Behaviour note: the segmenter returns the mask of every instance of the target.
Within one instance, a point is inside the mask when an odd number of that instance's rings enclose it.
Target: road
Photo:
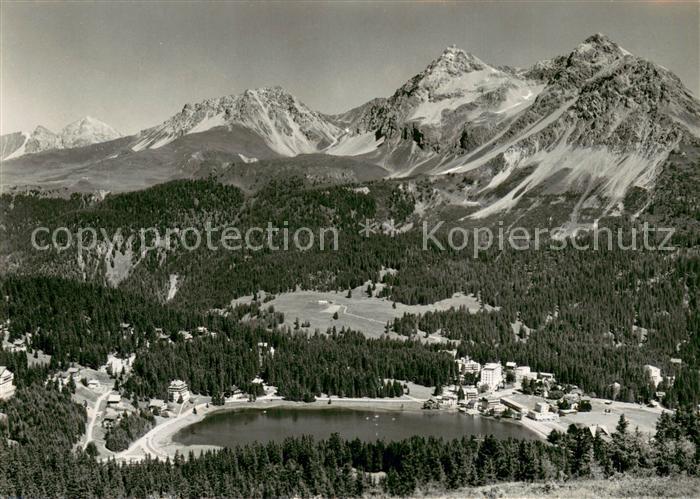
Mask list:
[[[98,416],[101,412],[99,409],[103,401],[108,397],[111,392],[112,391],[108,390],[97,399],[92,410],[92,415],[87,427],[85,435],[85,441],[83,445],[83,450],[85,450],[89,442],[93,440],[93,433],[95,424]]]

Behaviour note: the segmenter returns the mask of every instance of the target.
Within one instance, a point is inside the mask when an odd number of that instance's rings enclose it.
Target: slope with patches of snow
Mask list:
[[[394,170],[394,175],[405,175],[415,172],[422,172],[444,162],[447,156],[464,154],[478,146],[480,142],[498,133],[501,128],[534,102],[544,87],[542,81],[522,77],[518,74],[494,68],[473,55],[454,47],[449,47],[423,71],[412,78],[387,99],[376,99],[335,118],[337,123],[346,127],[347,134],[327,151],[332,154],[359,153],[365,158]]]
[[[336,156],[357,156],[371,153],[381,146],[385,138],[376,139],[375,134],[370,132],[354,135],[345,134],[328,147],[321,152]]]
[[[628,189],[633,186],[647,188],[651,186],[658,167],[667,157],[667,153],[651,158],[636,153],[616,154],[603,147],[591,148],[575,148],[563,141],[553,150],[549,151],[541,151],[514,166],[522,168],[534,165],[534,170],[524,179],[512,188],[506,195],[471,215],[475,219],[483,219],[501,212],[508,212],[537,187],[546,186],[548,193],[563,193],[583,190],[588,186],[594,186],[596,195],[608,200],[609,207],[623,198]]]
[[[113,128],[105,123],[89,116],[66,125],[60,132],[56,133],[42,126],[37,126],[32,133],[17,132],[13,134],[3,135],[0,139],[2,151],[0,159],[7,160],[18,158],[26,154],[54,150],[77,148],[110,141],[123,136]]]
[[[332,143],[343,134],[343,130],[321,114],[310,110],[295,97],[278,87],[247,90],[242,94],[206,100],[195,104],[187,104],[182,111],[158,126],[142,131],[132,146],[132,150],[137,151],[161,147],[186,134],[200,133],[216,127],[242,126],[256,133],[265,141],[269,148],[281,155],[290,156],[317,152]]]
[[[110,141],[122,137],[122,134],[109,125],[97,119],[88,116],[69,124],[64,127],[59,134],[61,140],[62,148],[68,148],[81,147],[97,143]]]
[[[607,213],[633,187],[648,188],[652,186],[659,165],[682,138],[697,133],[696,124],[700,122],[700,104],[683,86],[679,79],[665,69],[632,55],[602,35],[594,35],[576,48],[568,57],[558,58],[547,64],[547,70],[552,72],[550,80],[533,104],[518,114],[509,126],[472,152],[444,163],[436,171],[440,173],[459,173],[474,172],[487,181],[469,195],[481,195],[483,208],[472,214],[472,218],[484,218],[502,211],[509,211],[538,187],[551,192],[585,192],[601,201],[601,209]],[[510,189],[505,195],[494,200],[493,195],[503,183]],[[526,172],[523,179],[519,169]]]

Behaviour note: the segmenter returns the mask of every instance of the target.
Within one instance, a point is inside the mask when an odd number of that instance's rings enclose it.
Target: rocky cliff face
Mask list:
[[[671,72],[660,66],[633,55],[602,34],[591,36],[569,52],[537,63],[528,68],[495,67],[458,48],[450,47],[387,98],[378,98],[339,115],[327,116],[312,110],[280,87],[259,89],[185,105],[181,111],[164,122],[127,139],[130,150],[104,150],[111,172],[122,167],[127,177],[133,164],[153,165],[154,157],[162,157],[163,177],[184,161],[188,164],[208,155],[231,154],[245,162],[311,153],[352,157],[384,167],[392,176],[457,174],[465,178],[465,186],[450,194],[451,202],[475,208],[473,217],[484,217],[510,209],[537,192],[585,194],[605,211],[616,205],[632,187],[652,187],[660,164],[678,143],[691,137],[700,137],[700,103]],[[3,155],[83,145],[113,138],[114,130],[88,119],[70,125],[57,135],[40,126],[19,148],[17,137],[4,141]],[[21,164],[13,162],[17,175],[22,175]],[[82,176],[87,171],[79,158]],[[170,157],[178,158],[175,164],[168,163]],[[96,165],[95,174],[106,170]]]
[[[520,112],[503,132],[493,136],[482,147],[455,158],[440,171],[445,172],[481,172],[481,184],[469,194],[481,197],[512,182],[512,189],[495,202],[486,204],[475,216],[487,216],[513,207],[528,193],[545,185],[550,192],[582,191],[597,197],[610,207],[632,187],[648,187],[652,185],[659,165],[682,138],[696,134],[700,128],[700,105],[675,75],[663,68],[629,53],[603,35],[593,35],[568,55],[540,64],[532,72],[549,75],[546,85],[531,105]]]
[[[513,72],[497,69],[485,63],[475,56],[454,47],[449,47],[422,72],[412,78],[385,101],[374,101],[363,109],[353,122],[352,127],[356,133],[374,132],[378,137],[386,137],[385,149],[400,148],[403,141],[412,141],[421,149],[430,153],[450,153],[460,149],[467,150],[476,146],[489,131],[494,131],[533,101],[544,86],[536,79],[524,78]]]
[[[200,133],[216,127],[227,127],[231,125],[241,125],[259,134],[272,149],[280,154],[288,156],[316,152],[329,145],[342,133],[341,129],[321,114],[310,110],[295,97],[279,87],[248,90],[239,95],[232,95],[185,105],[181,112],[159,125],[141,132],[136,138],[133,149],[137,151],[149,148],[157,148],[187,134]]]

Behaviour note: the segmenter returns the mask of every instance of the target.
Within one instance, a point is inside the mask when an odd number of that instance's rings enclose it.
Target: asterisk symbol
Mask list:
[[[376,233],[378,228],[377,223],[369,219],[365,219],[365,223],[360,222],[361,231],[358,232],[363,236],[368,237],[371,235]]]

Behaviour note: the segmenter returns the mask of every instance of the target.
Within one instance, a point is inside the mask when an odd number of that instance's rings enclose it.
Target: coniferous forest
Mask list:
[[[455,251],[421,250],[419,230],[359,236],[359,224],[370,218],[408,222],[421,195],[387,181],[370,184],[370,194],[344,187],[315,187],[293,179],[276,182],[252,195],[210,180],[172,182],[145,191],[108,196],[103,202],[81,194],[58,200],[30,194],[1,196],[0,207],[9,237],[0,242],[9,269],[0,279],[0,319],[9,322],[9,340],[32,334],[29,348],[51,356],[50,364],[30,366],[25,353],[0,352],[0,363],[13,371],[18,394],[0,404],[2,435],[0,442],[0,495],[85,497],[92,496],[357,496],[377,492],[406,496],[427,489],[449,490],[508,481],[563,480],[624,474],[695,475],[698,469],[698,417],[694,409],[700,400],[700,288],[700,261],[695,251],[697,229],[685,213],[656,199],[652,221],[681,224],[673,259],[655,252],[508,251],[484,250],[476,259]],[[131,376],[117,376],[117,386],[126,399],[166,398],[169,381],[183,378],[193,392],[219,400],[236,388],[254,395],[260,389],[251,381],[258,375],[288,400],[309,401],[322,394],[344,397],[396,397],[404,394],[404,382],[443,387],[457,377],[449,348],[482,362],[507,359],[555,374],[561,383],[576,384],[588,394],[644,403],[655,397],[642,366],[657,365],[675,382],[664,385],[663,405],[679,410],[660,419],[655,439],[650,440],[621,422],[610,440],[573,426],[565,433],[552,433],[548,442],[467,438],[450,441],[417,437],[392,443],[290,438],[284,442],[239,447],[166,461],[149,460],[135,465],[98,461],[89,445],[84,452],[75,445],[85,430],[86,410],[71,401],[70,392],[46,381],[51,374],[75,364],[96,368],[104,364],[109,353],[137,355]],[[133,259],[129,274],[114,282],[114,261],[96,250],[82,255],[79,269],[74,251],[33,253],[26,248],[32,226],[67,227],[74,232],[91,224],[130,232],[144,226],[227,224],[249,227],[269,221],[281,226],[287,219],[297,226],[342,228],[339,251],[229,252],[158,250]],[[475,294],[483,308],[475,313],[460,309],[402,315],[386,327],[405,339],[367,339],[361,332],[341,328],[306,333],[284,325],[284,316],[260,299],[234,306],[230,300],[243,295],[309,289],[345,291],[368,282],[382,286],[378,296],[404,304],[429,304],[458,292]],[[147,413],[130,415],[107,433],[107,447],[118,451],[149,429],[152,423]],[[186,276],[174,299],[166,299],[168,275]],[[440,346],[424,342],[423,335],[440,333],[448,340]],[[260,342],[275,348],[275,355],[260,355]],[[183,339],[182,330],[194,332],[193,341]],[[437,231],[436,238],[445,242],[445,231]]]
[[[206,452],[200,456],[178,456],[172,461],[147,460],[137,464],[118,464],[114,461],[98,462],[89,450],[71,450],[84,428],[86,416],[83,409],[71,401],[69,391],[33,384],[20,389],[13,399],[0,403],[0,410],[8,415],[9,424],[0,423],[0,469],[0,494],[4,496],[46,497],[150,497],[154,496],[203,497],[360,496],[376,492],[404,496],[428,489],[450,490],[502,482],[556,480],[615,476],[620,474],[665,476],[672,475],[695,476],[699,471],[700,420],[696,412],[683,410],[662,416],[658,422],[655,438],[651,440],[634,431],[622,415],[610,440],[572,425],[566,433],[552,432],[547,442],[528,440],[498,440],[491,436],[450,440],[416,437],[401,441],[364,443],[358,440],[346,441],[335,435],[319,441],[306,437]]]

